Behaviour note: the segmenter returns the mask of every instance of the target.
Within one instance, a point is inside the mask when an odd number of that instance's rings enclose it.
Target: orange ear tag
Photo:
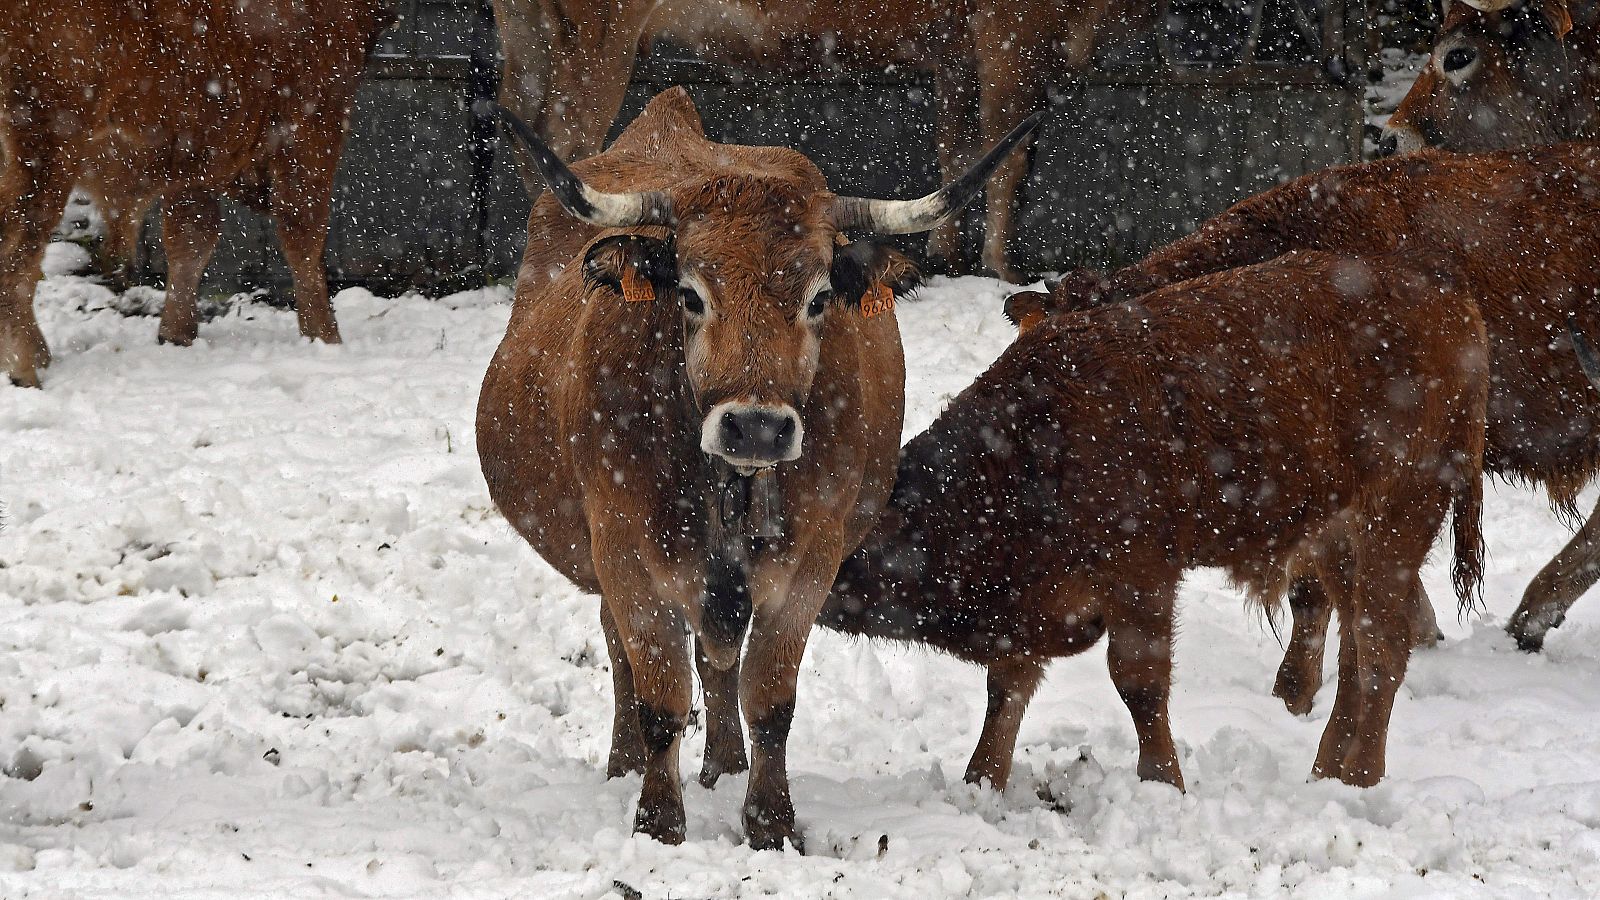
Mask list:
[[[890,287],[882,283],[874,283],[861,298],[861,309],[864,317],[871,318],[893,310],[894,306],[894,294]]]
[[[621,280],[622,295],[626,302],[648,302],[656,299],[655,289],[650,281],[639,273],[637,267],[629,265],[624,268]]]

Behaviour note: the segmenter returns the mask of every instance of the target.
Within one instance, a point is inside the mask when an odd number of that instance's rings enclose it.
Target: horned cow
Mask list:
[[[912,289],[918,276],[904,256],[868,243],[844,244],[840,232],[912,233],[933,227],[969,201],[995,166],[1038,122],[1033,117],[952,185],[917,201],[887,201],[835,196],[811,161],[791,149],[721,145],[706,140],[689,95],[676,87],[656,97],[610,149],[569,169],[513,113],[500,112],[528,148],[550,188],[534,209],[510,324],[485,377],[477,413],[478,446],[491,497],[513,527],[560,573],[601,598],[601,621],[612,663],[616,705],[608,775],[644,771],[635,828],[668,843],[685,839],[685,815],[676,759],[692,691],[684,627],[694,632],[709,721],[703,785],[747,766],[738,709],[748,718],[753,756],[743,816],[750,843],[767,849],[800,843],[786,773],[786,747],[805,642],[840,563],[874,521],[891,487],[903,411],[903,358],[891,296]]]
[[[169,290],[158,333],[161,341],[187,345],[196,337],[198,282],[219,237],[219,198],[226,196],[273,215],[293,278],[300,330],[307,337],[337,343],[340,335],[328,300],[323,261],[333,176],[347,136],[347,121],[366,55],[391,15],[381,0],[259,0],[244,4],[218,0],[86,0],[69,4],[43,0],[24,0],[0,21],[0,239],[0,365],[16,384],[34,386],[51,357],[31,305],[46,243],[75,183],[86,187],[105,214],[112,257],[129,258],[140,220],[151,203],[164,200],[163,240],[169,263]]]
[[[1198,566],[1223,566],[1256,601],[1276,604],[1291,571],[1312,571],[1340,609],[1342,633],[1338,696],[1316,757],[1314,774],[1368,786],[1383,776],[1389,712],[1408,663],[1409,588],[1448,512],[1453,511],[1457,595],[1468,604],[1480,580],[1481,459],[1487,372],[1482,324],[1475,304],[1443,274],[1418,272],[1400,261],[1297,251],[1264,263],[1181,282],[1129,301],[1033,321],[983,376],[905,447],[889,508],[855,554],[846,561],[819,622],[844,632],[924,642],[988,667],[989,710],[965,778],[1005,785],[1022,715],[1051,658],[1082,652],[1106,634],[1110,675],[1139,733],[1139,777],[1183,785],[1168,718],[1175,596],[1183,571]]]
[[[996,143],[1031,110],[1044,108],[1048,74],[1085,70],[1100,42],[1154,18],[1151,0],[1095,0],[1066,4],[1033,0],[853,0],[843,3],[799,3],[770,0],[494,0],[496,19],[502,29],[504,65],[499,101],[528,121],[563,159],[581,158],[598,151],[621,106],[635,58],[658,40],[692,48],[705,59],[747,68],[805,73],[907,68],[934,73],[938,88],[937,144],[947,180],[966,168],[983,147]],[[982,264],[993,273],[1016,280],[1006,256],[1016,199],[1027,169],[1021,157],[1004,160],[989,187]],[[935,232],[929,257],[964,267],[954,224]],[[532,196],[540,189],[532,167],[524,158],[523,176]]]

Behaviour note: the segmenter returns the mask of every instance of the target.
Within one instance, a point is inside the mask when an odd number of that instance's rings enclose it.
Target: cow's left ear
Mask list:
[[[1570,14],[1563,0],[1522,0],[1505,7],[1501,13],[1501,35],[1513,49],[1527,50],[1536,43],[1551,42],[1559,44],[1572,27]]]
[[[1052,306],[1052,298],[1050,294],[1038,291],[1022,291],[1011,295],[1004,301],[1003,312],[1017,329],[1019,336],[1026,333],[1043,322],[1049,316]]]
[[[1558,40],[1563,40],[1573,27],[1573,23],[1566,0],[1540,0],[1540,5],[1545,18],[1550,24]]]
[[[678,279],[676,269],[675,247],[672,241],[633,235],[620,235],[604,239],[593,244],[585,255],[583,266],[583,277],[587,288],[604,287],[615,291],[631,302],[650,301],[675,291]]]
[[[861,240],[839,248],[835,252],[830,276],[836,301],[848,307],[860,308],[864,296],[880,285],[887,287],[896,299],[907,299],[923,281],[922,275],[910,258],[890,247]]]

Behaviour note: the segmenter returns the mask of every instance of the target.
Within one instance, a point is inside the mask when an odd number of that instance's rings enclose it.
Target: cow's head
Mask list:
[[[799,413],[816,374],[825,320],[836,310],[853,306],[870,315],[884,310],[921,280],[913,264],[897,251],[867,242],[844,244],[841,235],[848,230],[889,235],[928,231],[956,214],[977,193],[999,162],[1036,127],[1043,114],[1027,119],[963,176],[926,197],[906,202],[838,196],[803,179],[781,174],[732,174],[658,191],[607,193],[584,184],[515,115],[497,107],[498,114],[527,145],[554,197],[574,218],[605,228],[663,227],[668,233],[614,235],[593,243],[585,256],[583,274],[588,287],[628,300],[678,303],[683,316],[686,369],[692,393],[702,414],[700,448],[745,473],[800,457],[805,429]]]
[[[1468,152],[1551,143],[1574,136],[1594,113],[1592,99],[1584,96],[1580,84],[1583,61],[1569,55],[1563,41],[1573,24],[1564,0],[1445,0],[1445,16],[1428,64],[1389,121],[1380,143],[1380,154],[1409,153],[1428,147]]]

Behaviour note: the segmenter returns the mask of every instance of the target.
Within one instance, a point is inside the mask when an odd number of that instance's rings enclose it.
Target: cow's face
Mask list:
[[[627,278],[647,279],[653,302],[674,303],[681,311],[686,374],[701,416],[699,445],[705,453],[747,472],[798,458],[804,449],[805,422],[800,414],[817,373],[826,323],[834,315],[863,315],[862,302],[874,303],[912,290],[918,279],[914,266],[898,252],[866,242],[840,247],[837,228],[830,222],[831,195],[808,196],[784,180],[731,176],[693,190],[677,189],[672,198],[676,219],[671,240],[630,236],[599,241],[586,256],[585,273],[592,289],[628,294]]]
[[[869,244],[842,245],[840,233],[909,234],[930,230],[955,216],[977,193],[1002,160],[1034,131],[1045,114],[1030,115],[966,172],[941,189],[915,200],[885,200],[833,195],[814,166],[795,153],[790,165],[764,166],[788,175],[731,174],[661,190],[606,192],[585,184],[519,119],[504,108],[491,107],[527,146],[553,196],[572,217],[602,228],[665,228],[671,236],[618,235],[595,242],[585,254],[583,276],[590,289],[620,294],[623,301],[674,302],[681,308],[686,369],[691,392],[703,414],[699,446],[708,454],[747,472],[797,458],[803,453],[804,426],[799,412],[815,378],[829,316],[874,314],[918,281],[914,267],[899,253]]]
[[[1468,152],[1551,143],[1571,136],[1579,121],[1589,116],[1580,108],[1588,103],[1578,89],[1578,60],[1569,58],[1561,40],[1572,27],[1564,0],[1519,0],[1489,11],[1464,2],[1447,2],[1447,11],[1428,64],[1387,124],[1380,148],[1383,155],[1412,152],[1428,147]],[[1484,0],[1479,6],[1499,7],[1503,0]]]

